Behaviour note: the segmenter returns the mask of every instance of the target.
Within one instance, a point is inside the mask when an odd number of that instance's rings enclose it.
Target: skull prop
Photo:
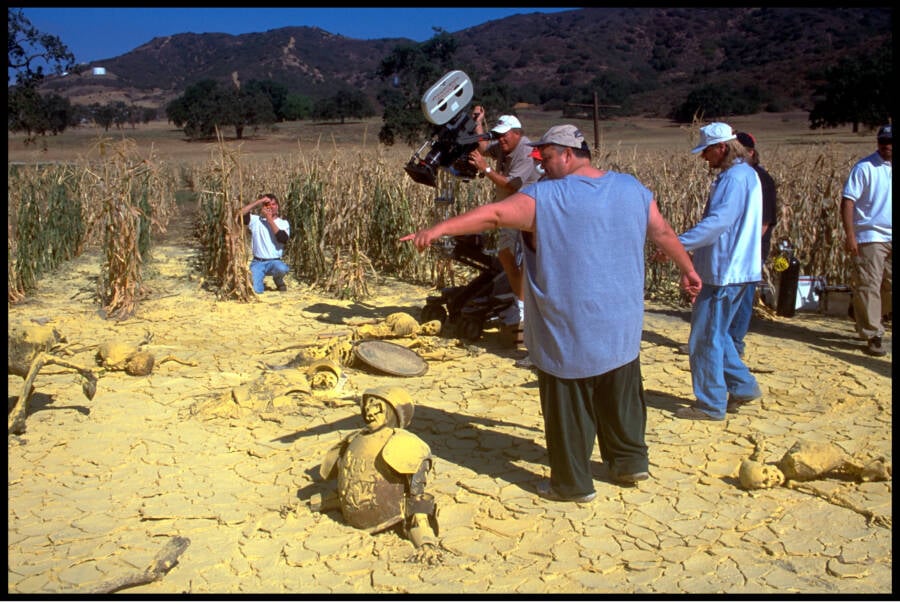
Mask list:
[[[111,370],[124,370],[128,360],[138,352],[138,347],[132,345],[122,341],[109,341],[104,343],[99,347],[96,357],[98,362],[105,368]]]
[[[95,358],[101,366],[108,370],[123,370],[128,374],[134,376],[145,376],[151,374],[155,363],[155,359],[152,353],[140,350],[140,345],[135,346],[122,341],[110,341],[100,345]]]
[[[784,475],[779,468],[773,465],[767,465],[754,460],[747,459],[742,462],[739,472],[739,478],[741,485],[744,489],[761,489],[770,488],[782,485],[785,479]]]

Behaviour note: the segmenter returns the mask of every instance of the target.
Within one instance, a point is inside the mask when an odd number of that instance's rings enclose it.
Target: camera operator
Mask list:
[[[530,140],[524,135],[520,120],[513,115],[502,115],[491,131],[491,139],[479,141],[478,148],[469,153],[469,161],[477,170],[494,184],[494,203],[517,192],[523,187],[538,181],[542,177],[530,155],[531,151]],[[499,232],[498,257],[517,300],[517,306],[509,316],[502,318],[506,325],[522,324],[524,320],[523,285],[522,280],[522,250],[518,230],[501,228]],[[475,105],[472,112],[476,133],[484,134],[484,107]],[[488,157],[495,159],[495,170],[488,163]]]

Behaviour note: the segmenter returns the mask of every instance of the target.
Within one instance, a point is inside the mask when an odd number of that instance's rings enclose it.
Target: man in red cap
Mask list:
[[[766,261],[770,253],[772,231],[777,221],[777,210],[776,187],[774,180],[761,164],[758,152],[755,146],[755,138],[748,132],[736,132],[736,138],[749,153],[748,162],[755,170],[762,186],[762,233],[761,246],[763,282],[760,289],[763,301],[771,307],[774,307],[773,290],[766,267]],[[745,347],[744,338],[749,329],[756,295],[756,288],[748,288],[729,329],[729,333],[734,341],[739,356],[743,357]]]

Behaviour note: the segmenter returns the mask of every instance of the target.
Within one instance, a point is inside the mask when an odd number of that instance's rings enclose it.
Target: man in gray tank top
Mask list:
[[[627,485],[649,478],[648,448],[645,441],[646,413],[639,358],[643,320],[644,248],[647,237],[681,269],[681,288],[694,297],[702,285],[690,259],[668,222],[662,217],[652,193],[633,176],[595,168],[583,135],[573,124],[552,127],[533,147],[539,147],[546,178],[496,203],[485,205],[403,238],[422,251],[441,236],[469,234],[503,226],[530,233],[524,254],[525,341],[538,375],[540,400],[550,464],[550,478],[538,484],[537,493],[552,500],[589,502],[596,496],[589,462],[596,439],[611,480]]]

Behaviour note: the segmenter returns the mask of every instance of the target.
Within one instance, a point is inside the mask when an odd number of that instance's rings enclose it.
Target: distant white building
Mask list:
[[[94,67],[92,70],[92,74],[96,76],[102,76],[106,75],[106,68],[104,67]]]

